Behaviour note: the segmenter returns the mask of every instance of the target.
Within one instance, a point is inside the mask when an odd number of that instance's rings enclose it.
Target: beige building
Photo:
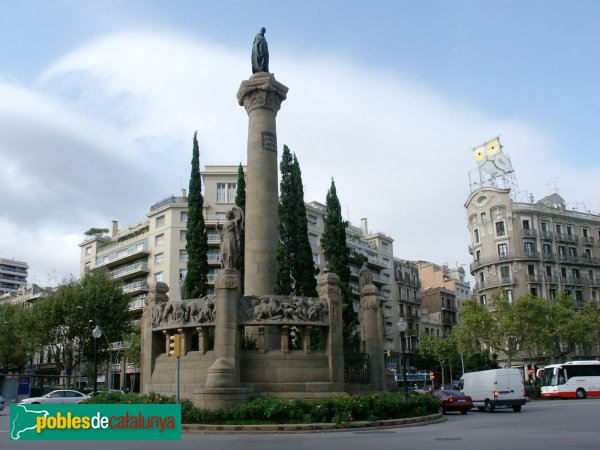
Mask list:
[[[575,307],[580,307],[588,300],[598,301],[600,288],[600,215],[567,209],[565,202],[558,194],[552,194],[535,203],[531,196],[529,204],[511,200],[510,190],[491,186],[480,188],[471,193],[465,204],[472,242],[469,249],[473,257],[471,272],[476,281],[474,292],[481,303],[486,304],[492,291],[501,288],[510,301],[528,293],[552,300],[560,290],[572,295]]]

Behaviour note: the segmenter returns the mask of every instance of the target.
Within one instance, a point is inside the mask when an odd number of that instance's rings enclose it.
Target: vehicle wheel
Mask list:
[[[466,410],[462,410],[460,411],[461,415],[465,415],[469,412]]]
[[[576,392],[576,398],[579,399],[585,399],[587,396],[585,390],[581,388],[578,388]]]
[[[489,413],[490,413],[494,412],[494,408],[495,409],[491,402],[488,400],[486,400],[485,403],[485,411]]]
[[[480,411],[484,411],[485,408],[480,406],[476,408]]]
[[[31,402],[31,404],[40,404],[40,402]]]
[[[521,405],[513,405],[512,408],[514,412],[520,412],[521,410]]]

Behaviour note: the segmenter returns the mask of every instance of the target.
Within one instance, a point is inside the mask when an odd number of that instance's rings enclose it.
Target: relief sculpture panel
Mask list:
[[[327,302],[319,298],[288,296],[243,296],[238,303],[238,322],[243,325],[288,324],[327,326],[329,323],[329,312]]]
[[[152,326],[155,331],[164,329],[192,327],[214,324],[215,317],[214,298],[203,297],[199,299],[162,302],[155,304],[152,313]]]

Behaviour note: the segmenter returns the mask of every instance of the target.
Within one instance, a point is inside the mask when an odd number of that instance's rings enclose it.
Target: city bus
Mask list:
[[[547,398],[571,398],[584,399],[587,397],[600,397],[600,361],[570,361],[562,364],[555,364],[549,365],[538,371],[538,376],[541,380],[541,396]]]

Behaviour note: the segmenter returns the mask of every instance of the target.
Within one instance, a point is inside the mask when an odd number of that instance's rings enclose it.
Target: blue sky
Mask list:
[[[29,261],[32,281],[56,283],[71,273],[77,274],[81,233],[92,226],[107,226],[113,218],[126,225],[143,216],[152,203],[187,186],[192,133],[198,128],[202,164],[245,164],[246,116],[234,100],[240,81],[250,75],[249,55],[253,37],[261,26],[266,26],[271,58],[270,69],[291,91],[278,116],[278,143],[289,145],[300,159],[307,199],[323,202],[330,178],[334,177],[348,218],[354,223],[367,216],[373,231],[383,231],[395,239],[395,255],[402,258],[464,264],[469,262],[464,202],[469,192],[468,172],[474,168],[470,148],[498,135],[512,160],[520,189],[540,198],[554,191],[554,182],[569,205],[600,212],[598,173],[600,162],[595,144],[600,92],[597,50],[600,3],[593,1],[470,1],[169,1],[18,1],[0,3],[0,176],[7,192],[0,215],[0,256]]]

